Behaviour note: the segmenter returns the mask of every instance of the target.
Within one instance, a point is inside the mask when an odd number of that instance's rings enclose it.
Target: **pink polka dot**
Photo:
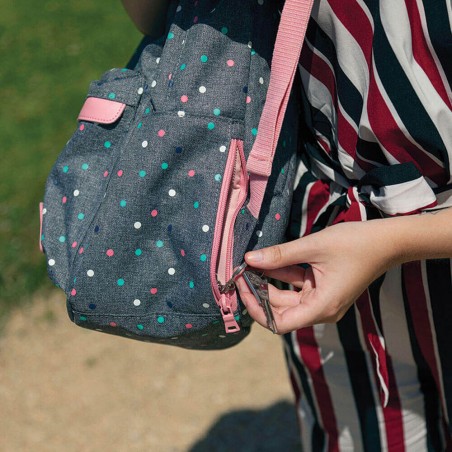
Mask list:
[[[172,73],[169,73],[168,75],[168,79],[171,80],[172,78]]]
[[[76,241],[74,241],[71,246],[73,247],[71,248],[76,248],[78,244]]]
[[[109,174],[108,170],[107,172],[106,170],[103,174],[104,177],[107,177]]]
[[[155,209],[151,211],[151,215],[152,217],[156,217],[158,215],[158,211]]]
[[[193,22],[196,24],[198,21],[198,16],[195,16]]]
[[[188,96],[186,95],[182,95],[180,99],[182,101],[180,102],[186,103],[188,100]]]
[[[79,254],[83,254],[84,250],[84,249],[85,248],[81,247],[78,252]]]
[[[184,256],[186,255],[185,250],[182,249],[180,250],[181,256],[185,257]]]
[[[67,202],[67,198],[65,195],[62,199],[62,203],[65,204]]]
[[[75,296],[77,293],[76,289],[74,289],[76,288],[72,289],[71,294],[71,296]]]
[[[154,287],[155,288],[152,288],[150,289],[150,293],[154,295],[157,294],[158,290],[158,289]]]
[[[227,65],[230,67],[234,66],[235,64],[236,63],[232,60],[227,60]]]
[[[162,137],[166,134],[165,130],[161,129],[158,131],[158,136],[161,137]]]
[[[85,128],[84,124],[81,124],[79,128],[80,131],[83,131]]]
[[[119,170],[117,173],[118,177],[122,177],[123,173],[123,170]]]
[[[114,255],[114,251],[113,249],[109,249],[106,251],[106,255],[110,257],[112,257]]]
[[[193,177],[195,175],[195,171],[193,170],[189,170],[188,172],[188,176],[191,177]]]
[[[278,212],[275,216],[275,218],[278,222],[281,218],[281,216]]]
[[[116,327],[117,325],[117,323],[115,322],[111,322],[108,324],[112,327]]]
[[[246,102],[248,105],[251,101],[251,98],[252,97],[248,96],[246,98]]]
[[[184,326],[188,329],[191,329],[193,327],[192,324],[187,324]]]

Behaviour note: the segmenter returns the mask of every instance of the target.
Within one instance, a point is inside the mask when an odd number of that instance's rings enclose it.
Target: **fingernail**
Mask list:
[[[247,261],[251,263],[256,262],[262,262],[264,257],[262,252],[260,251],[253,251],[255,252],[251,252],[247,253],[246,258]]]

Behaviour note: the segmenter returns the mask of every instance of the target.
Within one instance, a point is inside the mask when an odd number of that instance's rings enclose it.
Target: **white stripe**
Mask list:
[[[427,448],[426,436],[427,428],[425,420],[424,399],[419,383],[417,365],[413,356],[403,300],[401,273],[401,268],[397,267],[387,272],[380,290],[380,306],[382,327],[385,335],[386,349],[391,358],[401,405],[403,427],[405,435],[405,448],[411,452],[424,452]]]

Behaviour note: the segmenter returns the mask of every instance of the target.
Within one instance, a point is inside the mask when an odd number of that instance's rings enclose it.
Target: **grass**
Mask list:
[[[134,29],[119,0],[112,2],[94,2],[90,0],[44,0],[39,2],[0,0],[0,97],[2,104],[0,111],[0,320],[15,305],[29,298],[33,292],[52,287],[46,276],[44,256],[38,250],[39,223],[38,204],[42,199],[45,180],[52,164],[75,128],[75,119],[82,104],[90,81],[97,78],[107,69],[125,65],[140,40],[140,33]]]

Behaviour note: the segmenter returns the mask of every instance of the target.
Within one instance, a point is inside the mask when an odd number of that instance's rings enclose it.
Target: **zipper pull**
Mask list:
[[[237,322],[231,309],[227,302],[227,298],[226,294],[222,294],[220,300],[221,308],[220,308],[225,328],[226,333],[232,333],[240,331],[240,327]]]
[[[221,294],[224,294],[231,291],[231,290],[235,290],[236,286],[235,284],[235,280],[243,271],[246,267],[247,266],[246,262],[243,262],[242,264],[235,269],[231,277],[224,285],[220,283],[221,282],[217,280],[218,287]]]

